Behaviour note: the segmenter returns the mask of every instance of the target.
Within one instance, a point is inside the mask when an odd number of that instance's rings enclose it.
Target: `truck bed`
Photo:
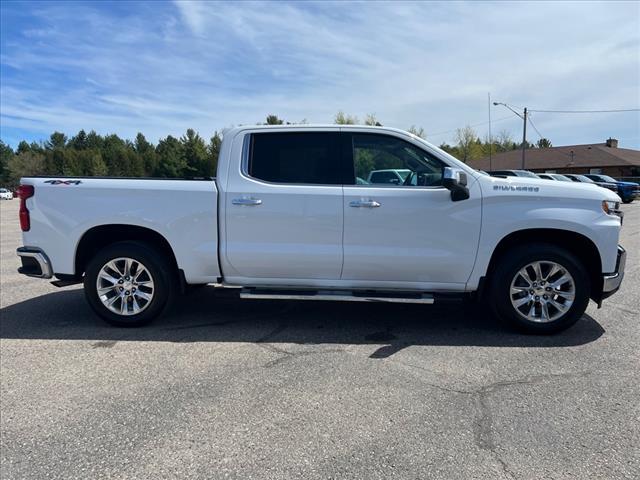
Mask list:
[[[24,246],[29,247],[47,246],[47,252],[54,274],[75,275],[78,246],[86,236],[101,231],[96,229],[112,226],[147,229],[163,237],[173,249],[177,265],[184,273],[185,279],[190,283],[204,283],[215,282],[220,275],[217,256],[218,240],[217,212],[218,204],[218,190],[213,178],[202,179],[79,177],[24,177],[20,183],[34,186],[34,195],[25,201],[31,217],[31,229],[24,233]]]

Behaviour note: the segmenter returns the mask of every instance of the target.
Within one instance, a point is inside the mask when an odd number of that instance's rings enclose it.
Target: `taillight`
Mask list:
[[[20,198],[20,202],[19,215],[21,230],[24,231],[30,231],[30,215],[29,211],[26,206],[26,200],[29,198],[34,196],[34,186],[30,185],[20,185],[17,190],[18,197]]]

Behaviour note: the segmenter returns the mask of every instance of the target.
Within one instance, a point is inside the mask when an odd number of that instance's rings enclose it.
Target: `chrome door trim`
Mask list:
[[[378,202],[374,200],[358,200],[354,201],[351,201],[349,204],[350,207],[359,208],[377,208],[381,206],[382,205]]]
[[[234,205],[249,206],[257,206],[262,204],[262,200],[260,199],[255,198],[251,197],[252,198],[237,198],[232,200],[232,204]]]

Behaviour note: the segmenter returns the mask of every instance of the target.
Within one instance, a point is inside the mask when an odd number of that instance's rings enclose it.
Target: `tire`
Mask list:
[[[583,264],[573,255],[563,248],[550,244],[537,243],[519,246],[508,251],[500,260],[493,274],[490,292],[490,300],[495,313],[510,326],[524,333],[551,334],[567,329],[579,320],[587,308],[590,296],[590,281],[588,273]],[[525,268],[528,280],[521,273]],[[539,268],[537,273],[535,267],[538,261]],[[554,272],[554,265],[560,269]]]
[[[628,204],[632,202],[633,202],[634,199],[632,198],[623,198],[622,200],[624,204]]]
[[[147,244],[136,242],[119,242],[106,247],[95,255],[88,264],[84,278],[84,290],[86,299],[93,310],[102,318],[110,324],[121,327],[138,327],[148,323],[160,315],[170,303],[173,297],[175,275],[173,275],[173,268],[166,259],[166,256]],[[99,284],[101,288],[101,294],[97,293]]]

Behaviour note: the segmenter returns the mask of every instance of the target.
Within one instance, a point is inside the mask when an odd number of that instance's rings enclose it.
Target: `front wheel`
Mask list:
[[[144,325],[159,315],[166,307],[172,291],[171,266],[163,259],[166,258],[145,244],[134,242],[121,242],[106,247],[93,258],[87,267],[84,279],[85,296],[89,304],[95,312],[109,323],[114,325],[131,327]]]
[[[502,257],[493,275],[491,293],[491,302],[497,315],[519,330],[529,333],[549,334],[563,330],[573,325],[582,316],[588,304],[590,293],[590,285],[588,273],[580,261],[573,255],[564,249],[554,245],[540,244],[532,244],[515,248]]]

